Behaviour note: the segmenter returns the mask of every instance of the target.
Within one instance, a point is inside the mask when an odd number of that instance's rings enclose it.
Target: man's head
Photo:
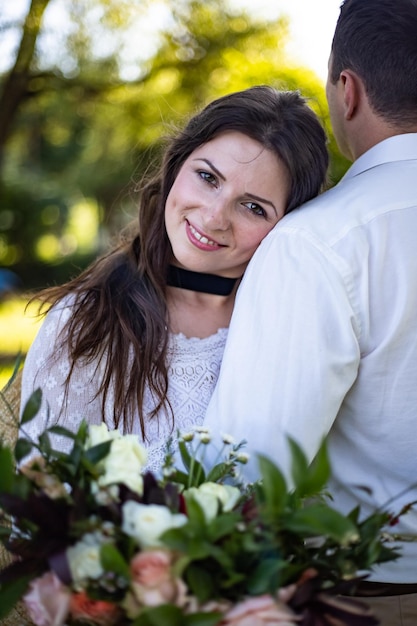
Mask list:
[[[374,112],[394,127],[398,129],[415,131],[417,124],[417,0],[344,0],[336,27],[331,50],[331,61],[329,69],[329,83],[334,86],[339,79],[343,70],[350,70],[357,75],[362,82],[370,105]]]

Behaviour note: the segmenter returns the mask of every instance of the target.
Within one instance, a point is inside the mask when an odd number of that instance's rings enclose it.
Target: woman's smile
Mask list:
[[[200,249],[205,250],[216,250],[226,246],[217,242],[205,235],[196,228],[186,219],[185,221],[186,227],[186,232],[189,239],[191,243]]]

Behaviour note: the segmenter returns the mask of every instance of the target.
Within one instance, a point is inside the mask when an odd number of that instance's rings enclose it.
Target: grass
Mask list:
[[[31,304],[26,311],[27,299],[22,296],[12,296],[0,302],[0,389],[2,389],[10,377],[19,354],[23,356],[25,355],[37,332],[41,323],[41,319],[37,317],[37,303]]]

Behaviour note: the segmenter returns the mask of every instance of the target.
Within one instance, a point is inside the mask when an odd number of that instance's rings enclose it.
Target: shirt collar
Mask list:
[[[371,148],[358,158],[347,171],[343,178],[346,179],[353,177],[367,170],[385,163],[397,161],[412,160],[417,160],[417,133],[407,133],[403,134],[397,135],[388,138],[380,142]]]

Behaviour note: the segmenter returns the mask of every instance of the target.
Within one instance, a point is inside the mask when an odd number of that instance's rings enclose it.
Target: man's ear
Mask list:
[[[364,88],[362,82],[356,73],[350,70],[343,70],[339,76],[343,86],[343,98],[344,116],[346,120],[351,120],[355,114],[360,103]]]

